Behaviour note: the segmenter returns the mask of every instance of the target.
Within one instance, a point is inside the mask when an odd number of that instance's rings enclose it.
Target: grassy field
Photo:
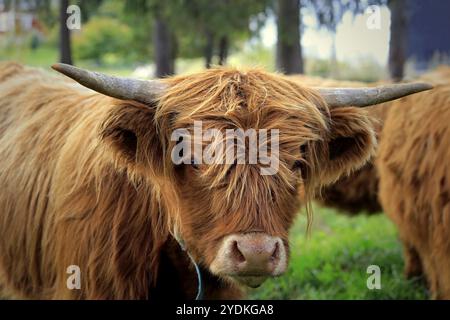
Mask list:
[[[307,239],[305,235],[306,217],[301,215],[291,233],[291,258],[288,272],[280,278],[268,281],[259,288],[250,291],[250,297],[256,299],[428,299],[428,293],[419,279],[407,281],[402,275],[403,265],[401,245],[398,239],[394,225],[382,214],[371,216],[361,215],[354,217],[337,214],[334,210],[315,207],[314,212],[314,222],[311,237]],[[367,279],[370,275],[366,272],[368,265],[378,265],[381,270],[381,290],[369,290],[366,285]]]

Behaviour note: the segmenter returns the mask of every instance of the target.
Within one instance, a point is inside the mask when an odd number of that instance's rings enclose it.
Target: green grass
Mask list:
[[[0,60],[11,60],[23,63],[27,65],[39,67],[49,66],[58,60],[58,54],[56,50],[52,48],[42,46],[35,50],[32,50],[28,48],[20,47],[10,47],[6,49],[0,49]]]
[[[58,61],[58,52],[53,48],[46,46],[42,46],[34,50],[25,47],[19,48],[19,47],[0,50],[0,61],[10,60],[19,62],[26,65],[37,67],[41,67],[49,70],[50,66]],[[78,66],[91,69],[95,71],[102,72],[118,76],[130,76],[133,70],[133,67],[128,65],[122,65],[118,64],[116,65],[106,64],[102,66],[99,66],[89,61],[76,61]]]
[[[313,229],[309,240],[305,235],[305,216],[300,216],[291,233],[291,256],[289,268],[285,275],[277,279],[269,280],[259,288],[250,291],[250,297],[256,299],[428,299],[427,290],[419,280],[406,280],[403,276],[403,265],[401,245],[398,239],[394,225],[383,214],[372,216],[361,215],[354,217],[336,214],[334,210],[321,208],[315,208]],[[369,276],[366,272],[368,265],[378,265],[381,270],[381,290],[368,290],[366,283]]]

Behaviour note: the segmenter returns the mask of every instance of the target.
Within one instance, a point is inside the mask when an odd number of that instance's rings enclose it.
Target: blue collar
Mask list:
[[[180,246],[182,250],[186,252],[195,268],[197,276],[198,287],[197,288],[197,294],[195,300],[203,300],[204,297],[203,286],[202,276],[200,268],[191,255],[186,249],[184,241],[175,237],[174,237]]]

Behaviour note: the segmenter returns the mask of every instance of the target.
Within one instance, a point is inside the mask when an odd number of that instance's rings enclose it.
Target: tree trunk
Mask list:
[[[69,0],[60,0],[60,9],[59,20],[60,27],[59,40],[59,44],[60,62],[68,64],[72,64],[71,43],[70,31],[67,26],[67,20],[69,16],[67,13],[67,8],[69,5]]]
[[[228,54],[229,44],[229,40],[227,36],[225,35],[220,38],[219,47],[219,57],[218,64],[221,65],[225,65],[227,60]]]
[[[157,15],[154,22],[154,32],[153,36],[155,61],[156,68],[155,73],[155,77],[162,77],[174,74],[175,64],[175,52],[173,34],[171,34],[170,30],[167,24],[164,19]]]
[[[389,53],[389,70],[391,78],[395,81],[401,81],[404,75],[404,65],[406,60],[407,32],[408,17],[406,0],[389,0],[388,5],[391,12],[390,40]]]
[[[276,50],[276,65],[278,70],[287,74],[304,73],[301,43],[300,40],[301,36],[300,29],[300,0],[277,0],[277,32],[278,34]]]
[[[208,31],[207,31],[205,35],[206,39],[205,47],[204,50],[205,66],[208,70],[211,67],[213,55],[214,53],[214,37],[212,32]]]
[[[172,47],[171,54],[171,66],[172,74],[176,73],[175,72],[175,64],[176,58],[178,55],[178,41],[174,33],[171,33],[171,43]]]

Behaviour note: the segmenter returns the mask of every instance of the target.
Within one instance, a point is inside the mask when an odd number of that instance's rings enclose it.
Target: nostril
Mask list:
[[[272,253],[270,259],[273,262],[278,260],[280,255],[280,251],[279,244],[280,243],[276,242]]]
[[[241,252],[239,248],[238,243],[237,241],[234,241],[232,247],[232,255],[234,260],[239,263],[242,263],[246,261],[245,257],[242,252]]]

